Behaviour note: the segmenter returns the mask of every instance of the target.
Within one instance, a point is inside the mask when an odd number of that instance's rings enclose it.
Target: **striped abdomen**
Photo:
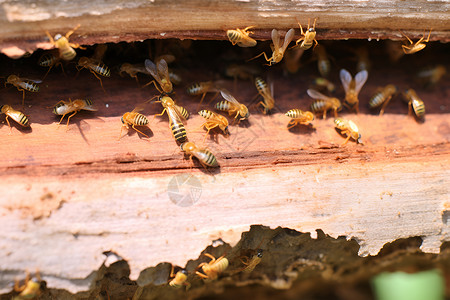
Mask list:
[[[184,119],[187,120],[189,117],[189,113],[185,108],[181,106],[175,105],[175,107]]]
[[[22,88],[28,91],[33,92],[38,92],[39,90],[39,86],[35,83],[31,81],[25,80],[21,82],[20,81],[19,86]]]
[[[262,78],[258,77],[255,80],[255,85],[259,93],[262,94],[266,92],[267,90],[267,84]]]
[[[208,120],[215,117],[215,114],[212,112],[208,110],[201,110],[200,112],[199,110],[199,115],[200,115],[206,119]]]
[[[192,96],[195,96],[203,94],[208,92],[212,85],[212,82],[201,82],[199,83],[195,83],[188,87],[187,89],[187,93]]]
[[[148,118],[145,115],[138,113],[137,112],[132,121],[133,123],[134,124],[140,126],[146,126],[149,122]]]
[[[183,143],[187,140],[187,136],[186,131],[184,126],[181,122],[179,123],[173,123],[171,120],[169,123],[169,126],[172,131],[173,135],[175,139],[178,143]]]
[[[285,115],[293,119],[300,118],[303,116],[303,111],[299,109],[292,109],[288,111]]]
[[[71,47],[68,44],[64,47],[59,48],[59,50],[60,58],[67,61],[73,60],[76,56],[76,51]]]
[[[104,76],[105,77],[110,77],[110,70],[105,64],[99,63],[95,65],[91,65],[90,68],[95,72],[100,75]]]
[[[229,111],[235,108],[233,106],[229,101],[223,100],[216,104],[216,109],[223,111]]]
[[[14,114],[9,114],[7,115],[16,121],[16,122],[25,127],[28,127],[29,125],[29,120],[26,115],[25,115],[21,112],[17,112]]]
[[[58,59],[55,55],[48,53],[40,57],[38,64],[43,67],[48,67],[52,66],[56,63]]]
[[[419,118],[423,118],[425,115],[425,106],[423,101],[417,98],[413,97],[411,100],[411,107],[415,115]]]
[[[324,100],[318,99],[319,100],[314,100],[311,104],[311,109],[313,113],[315,113],[322,112],[331,108],[329,102]]]
[[[235,30],[228,30],[227,32],[227,36],[229,39],[233,44],[234,45],[241,40],[241,38],[242,34],[239,32]]]
[[[208,150],[206,149],[199,149],[198,151],[194,151],[192,154],[201,162],[207,166],[212,167],[217,167],[218,165],[218,163],[215,156]]]
[[[387,98],[384,94],[383,92],[379,92],[373,96],[370,100],[369,103],[369,107],[371,108],[375,108],[379,106],[384,103],[384,102]]]
[[[331,67],[330,61],[327,59],[322,59],[318,60],[318,68],[319,72],[322,76],[323,77],[328,77]]]

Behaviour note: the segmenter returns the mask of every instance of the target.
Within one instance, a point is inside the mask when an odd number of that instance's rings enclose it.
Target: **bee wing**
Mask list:
[[[161,79],[159,75],[158,74],[156,66],[151,60],[147,59],[145,61],[145,66],[146,70],[151,74],[149,75],[153,76],[159,83]]]
[[[368,73],[366,70],[362,70],[364,71],[361,71],[355,75],[355,92],[358,94],[362,87],[365,83],[368,78]]]
[[[324,95],[321,93],[313,89],[309,89],[308,88],[307,93],[311,98],[316,99],[322,99],[326,100],[330,98],[329,97]]]
[[[170,81],[169,74],[168,66],[167,62],[163,59],[160,59],[157,63],[157,71],[159,75],[161,78],[165,78]]]
[[[274,49],[271,49],[275,51],[280,48],[281,44],[280,46],[280,37],[278,31],[275,29],[273,29],[271,35],[273,43]]]
[[[145,109],[146,105],[145,103],[141,103],[139,104],[134,108],[132,112],[139,112]]]
[[[94,56],[93,54],[92,59],[97,60],[95,61],[100,61],[102,60],[107,49],[107,45],[105,44],[98,44],[95,49]]]
[[[340,78],[345,91],[346,93],[349,89],[349,87],[352,80],[352,76],[351,75],[347,70],[343,69],[341,69],[340,74]]]
[[[36,79],[24,78],[20,78],[20,80],[25,81],[30,81],[36,83],[42,83],[42,80]]]
[[[292,28],[286,33],[285,37],[282,49],[283,49],[283,53],[285,51],[290,43],[293,39],[295,34],[295,30]]]
[[[181,119],[186,120],[186,119],[181,113],[182,109],[183,109],[182,107],[175,104],[174,105],[175,111],[176,113]]]
[[[240,105],[240,104],[229,92],[225,90],[221,90],[220,92],[223,98],[229,102],[234,104],[236,105]]]

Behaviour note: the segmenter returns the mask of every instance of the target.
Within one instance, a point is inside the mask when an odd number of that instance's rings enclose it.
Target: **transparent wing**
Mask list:
[[[220,92],[223,98],[231,103],[235,104],[236,105],[240,105],[240,104],[228,91],[224,90],[223,90]]]
[[[345,91],[346,93],[349,89],[349,87],[352,80],[352,76],[351,75],[347,70],[343,69],[341,69],[340,74],[340,78]]]
[[[30,81],[36,83],[42,83],[42,80],[36,79],[24,78],[20,78],[20,80],[25,81]]]
[[[158,74],[156,66],[151,60],[147,59],[145,61],[145,67],[148,72],[149,72],[159,83],[161,79]]]
[[[295,30],[292,28],[286,33],[285,37],[282,49],[283,49],[283,53],[287,48],[289,44],[290,44],[293,39],[295,34]]]
[[[184,108],[175,104],[174,107],[175,110],[177,115],[181,118],[181,119],[186,120],[186,119],[182,114],[181,112]]]
[[[355,92],[358,94],[362,87],[364,85],[368,78],[368,72],[365,70],[362,71],[356,74],[355,79]]]
[[[326,96],[319,92],[313,89],[309,89],[308,88],[307,93],[311,98],[316,99],[321,99],[326,100],[331,99],[327,96]]]
[[[132,111],[132,113],[135,112],[139,112],[145,109],[146,105],[146,103],[141,103],[137,105]]]
[[[168,66],[167,62],[163,59],[161,59],[157,62],[157,66],[156,66],[158,74],[160,77],[161,78],[165,78],[170,81],[169,74]]]
[[[278,31],[275,29],[273,29],[271,35],[274,47],[274,52],[279,49],[281,45],[280,44],[280,37]]]

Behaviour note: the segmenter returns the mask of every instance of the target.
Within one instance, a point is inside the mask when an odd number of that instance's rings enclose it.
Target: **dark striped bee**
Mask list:
[[[150,123],[149,122],[148,118],[144,115],[138,112],[139,111],[143,109],[137,107],[130,112],[126,112],[121,118],[122,125],[118,140],[120,139],[123,128],[126,127],[128,130],[130,125],[135,130],[148,138],[149,138],[147,135],[135,128],[135,126],[146,126]]]
[[[288,124],[288,129],[290,129],[294,127],[299,124],[307,125],[311,123],[314,119],[314,114],[311,112],[307,111],[303,111],[299,109],[290,109],[285,115],[291,118],[290,122]]]
[[[334,112],[334,116],[337,117],[337,112],[340,111],[342,107],[339,99],[333,97],[329,97],[324,95],[317,91],[312,89],[308,89],[307,92],[309,96],[315,100],[312,102],[311,107],[312,112],[316,114],[319,113],[323,113],[323,118],[325,119],[326,118],[326,114],[328,110],[333,110]]]
[[[350,73],[346,69],[341,69],[340,74],[340,78],[346,94],[345,99],[343,103],[349,110],[355,110],[357,114],[359,111],[359,106],[358,108],[359,102],[358,95],[362,87],[367,80],[368,76],[368,72],[365,70],[361,71],[355,75],[355,78],[353,79]]]
[[[221,91],[220,93],[225,100],[221,101],[216,104],[216,109],[223,111],[227,111],[228,112],[230,116],[236,113],[235,118],[236,119],[240,116],[239,121],[243,120],[248,119],[249,115],[249,113],[248,109],[245,105],[240,103],[227,91]]]
[[[60,35],[62,34],[56,34],[54,38],[54,40],[51,36],[47,30],[46,33],[50,41],[59,51],[59,58],[66,61],[69,61],[74,59],[76,55],[76,51],[72,48],[77,48],[84,49],[78,44],[71,43],[69,42],[69,38],[74,32],[76,30],[80,27],[79,23],[74,29],[68,32],[67,32],[65,36]]]
[[[223,116],[219,114],[217,114],[208,110],[201,110],[200,112],[199,110],[199,115],[206,119],[206,122],[202,124],[202,127],[205,127],[207,130],[207,134],[206,132],[205,138],[206,140],[206,137],[212,129],[216,127],[220,128],[220,130],[222,130],[225,135],[229,135],[230,133],[228,129],[228,120]]]
[[[148,59],[145,60],[145,67],[149,73],[153,76],[154,80],[146,84],[145,86],[149,85],[153,83],[158,91],[165,94],[171,94],[173,91],[173,87],[172,83],[170,79],[168,67],[166,60],[162,58],[157,61],[156,66],[152,61]],[[155,80],[161,86],[161,90],[156,86]]]
[[[361,135],[358,128],[356,124],[350,120],[346,120],[342,118],[338,118],[334,119],[335,127],[339,130],[341,134],[345,134],[347,137],[343,144],[341,145],[345,145],[349,140],[351,138],[357,142],[358,143],[363,144],[361,141]]]
[[[99,61],[95,59],[86,57],[81,57],[78,62],[77,69],[79,71],[84,68],[88,69],[100,82],[103,90],[106,93],[102,83],[102,79],[97,75],[100,75],[106,77],[110,77],[111,73],[109,68],[106,65]]]
[[[4,113],[6,116],[6,120],[8,125],[10,129],[10,135],[11,133],[11,126],[8,120],[8,116],[9,117],[22,126],[27,127],[31,126],[30,125],[29,121],[26,115],[25,115],[21,112],[13,109],[11,106],[7,105],[0,105],[0,113]]]
[[[313,44],[315,42],[317,46],[318,42],[315,38],[316,34],[315,28],[316,20],[318,19],[314,19],[313,26],[314,27],[310,27],[310,19],[308,19],[308,26],[305,32],[304,33],[301,24],[300,24],[297,19],[297,22],[301,30],[301,33],[302,37],[296,41],[296,47],[297,47],[301,41],[301,43],[299,47],[302,49],[306,50],[310,48]]]
[[[286,34],[283,42],[281,41],[279,33],[276,29],[273,29],[271,35],[273,44],[272,42],[271,46],[272,50],[272,55],[269,59],[264,51],[263,52],[250,60],[256,59],[257,58],[262,55],[264,55],[265,60],[267,61],[269,66],[280,62],[283,58],[285,52],[288,46],[293,39],[295,34],[295,31],[292,27]]]
[[[325,90],[329,93],[330,93],[334,92],[335,88],[335,86],[332,82],[325,78],[319,77],[318,77],[314,79],[313,84],[316,89],[321,90]]]
[[[249,31],[248,30],[255,27],[256,26],[249,26],[244,29],[240,29],[238,28],[235,30],[227,30],[227,36],[230,41],[232,45],[236,45],[236,44],[241,47],[252,47],[256,46],[257,42],[253,39],[249,37],[249,34],[253,34],[253,32]]]
[[[190,285],[187,281],[188,276],[188,272],[184,269],[181,269],[175,273],[174,272],[174,266],[172,265],[171,271],[169,277],[171,279],[168,284],[170,284],[168,285],[175,288],[179,288],[183,286],[184,285],[188,287],[189,289]]]
[[[410,116],[413,112],[416,118],[422,121],[424,120],[425,114],[425,106],[423,101],[421,100],[413,89],[407,89],[403,94],[404,98],[408,101],[408,108]]]
[[[217,82],[211,81],[207,81],[203,82],[193,83],[192,85],[188,86],[186,90],[188,95],[195,96],[202,95],[199,105],[200,106],[203,100],[207,93],[211,92],[215,92],[216,93],[214,97],[209,101],[211,101],[217,96],[220,91],[220,86]]]
[[[38,63],[38,65],[42,67],[48,67],[48,70],[43,78],[44,81],[46,77],[50,71],[54,66],[60,65],[63,72],[64,72],[63,65],[62,65],[60,57],[51,52],[49,52],[44,54],[39,58]]]
[[[207,253],[204,254],[212,260],[208,263],[201,263],[197,268],[197,269],[201,268],[203,272],[203,273],[196,271],[196,274],[200,277],[205,279],[209,279],[213,280],[217,279],[219,274],[223,272],[228,267],[229,263],[228,259],[223,256],[222,256],[217,259],[216,259],[211,255]]]
[[[402,48],[405,54],[413,54],[425,48],[426,47],[426,43],[430,41],[429,40],[431,33],[431,28],[428,36],[426,40],[425,37],[425,32],[423,36],[423,37],[419,39],[420,40],[415,43],[413,43],[411,39],[408,37],[402,32],[401,33],[407,38],[410,43],[410,45],[402,45]]]
[[[14,85],[18,90],[23,92],[23,98],[22,105],[24,105],[25,91],[36,92],[40,90],[39,86],[36,84],[42,82],[41,80],[37,80],[25,78],[22,78],[18,76],[14,75],[9,75],[5,83],[5,87],[7,83]]]
[[[53,108],[53,113],[57,115],[62,115],[62,117],[59,122],[58,125],[59,126],[65,116],[70,113],[73,112],[68,118],[67,123],[67,131],[70,119],[72,117],[80,110],[97,111],[97,109],[93,107],[93,103],[91,100],[87,99],[77,99],[72,101],[69,97],[69,102],[64,101],[62,100],[57,103]]]
[[[373,95],[369,102],[369,107],[372,109],[380,106],[381,104],[380,116],[384,114],[384,112],[385,108],[393,96],[393,95],[397,93],[397,89],[395,85],[390,84],[382,88],[377,90],[377,94]]]
[[[189,116],[187,110],[180,106],[176,105],[173,99],[166,95],[161,96],[157,102],[160,102],[164,109],[161,113],[154,116],[162,116],[166,111],[169,118],[169,126],[172,131],[173,135],[175,139],[178,143],[183,143],[187,141],[187,136],[185,128],[183,124],[182,119],[186,120]]]
[[[196,146],[193,142],[184,142],[184,143],[180,145],[181,150],[187,154],[192,159],[192,157],[196,157],[199,161],[205,168],[208,167],[218,167],[219,165],[216,158],[209,150],[200,148]]]
[[[273,82],[271,82],[271,86],[269,87],[265,81],[260,77],[256,77],[258,78],[255,78],[255,85],[257,89],[259,94],[262,96],[263,100],[258,103],[257,105],[262,105],[263,107],[263,114],[267,114],[273,109],[275,105],[275,101],[273,95]]]
[[[318,45],[316,49],[315,48],[317,59],[317,64],[319,72],[320,73],[322,77],[328,77],[329,73],[330,73],[331,65],[330,60],[329,60],[324,46],[320,45]]]

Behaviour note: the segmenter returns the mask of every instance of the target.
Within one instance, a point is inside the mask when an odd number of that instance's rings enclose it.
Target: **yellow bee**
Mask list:
[[[263,100],[258,103],[257,105],[262,105],[263,107],[263,114],[267,114],[273,109],[275,105],[275,101],[273,95],[273,83],[272,81],[270,88],[267,84],[261,77],[257,77],[255,80],[255,85],[258,91],[259,95],[261,95],[263,99]]]
[[[301,66],[300,59],[302,56],[305,50],[298,47],[296,48],[287,49],[285,53],[284,66],[288,73],[294,74],[298,72],[298,71]]]
[[[426,43],[429,42],[430,34],[431,36],[431,31],[432,29],[431,28],[428,36],[426,40],[425,39],[425,32],[423,36],[423,37],[419,39],[416,43],[413,43],[412,40],[408,37],[402,32],[401,33],[407,38],[410,43],[410,45],[402,45],[402,48],[405,54],[413,54],[425,48],[426,47]]]
[[[81,57],[78,62],[77,69],[79,71],[84,68],[88,69],[100,82],[103,90],[106,93],[102,83],[102,79],[97,75],[100,75],[106,77],[110,77],[110,69],[104,64],[94,59],[86,57]]]
[[[320,77],[316,77],[313,82],[314,86],[315,87],[320,90],[325,90],[329,93],[330,93],[334,92],[335,88],[335,86],[332,82],[325,78]]]
[[[223,111],[227,111],[228,112],[230,116],[236,113],[235,117],[233,118],[237,119],[239,116],[239,121],[243,120],[248,119],[249,115],[249,113],[248,109],[245,105],[240,103],[227,91],[221,91],[220,93],[225,100],[221,101],[216,104],[216,109]]]
[[[169,286],[176,288],[179,288],[183,286],[184,285],[188,287],[188,289],[190,285],[187,281],[188,276],[188,272],[184,269],[182,269],[178,271],[174,275],[174,267],[173,265],[170,273],[169,278],[173,278],[169,281]]]
[[[285,52],[288,46],[293,39],[295,34],[295,30],[291,28],[286,34],[283,42],[281,41],[279,33],[276,29],[273,29],[271,35],[273,44],[272,42],[271,46],[272,50],[272,55],[269,59],[264,51],[263,52],[250,60],[256,59],[257,58],[262,55],[264,55],[265,60],[270,63],[268,65],[270,66],[274,64],[279,63],[283,58]]]
[[[255,268],[261,261],[263,256],[263,251],[262,249],[258,249],[256,252],[256,254],[252,255],[249,260],[248,260],[244,262],[241,258],[241,262],[246,266],[242,269],[242,272],[248,274],[252,272]]]
[[[217,127],[221,130],[222,130],[225,135],[229,135],[230,133],[228,129],[228,121],[224,116],[220,115],[208,110],[202,110],[197,113],[207,120],[206,122],[202,124],[202,128],[204,126],[207,131],[205,138],[206,140],[206,137],[213,128]]]
[[[361,135],[358,128],[356,124],[350,120],[346,120],[342,118],[338,118],[334,119],[335,127],[339,130],[341,134],[345,134],[347,137],[343,144],[341,145],[345,145],[349,140],[351,138],[357,142],[358,143],[363,144],[361,141]]]
[[[357,114],[360,111],[358,106],[359,102],[358,95],[361,89],[365,83],[368,77],[368,72],[365,70],[361,71],[355,75],[355,78],[353,79],[350,73],[346,69],[341,69],[340,74],[340,78],[346,94],[345,99],[343,103],[348,109],[355,110]]]
[[[11,106],[7,105],[0,105],[0,113],[4,113],[6,116],[6,120],[8,125],[10,129],[10,135],[12,130],[8,118],[9,117],[19,124],[24,127],[29,127],[30,125],[29,121],[26,115],[25,115],[21,112],[13,109]]]
[[[434,87],[442,78],[446,73],[447,72],[446,68],[442,65],[437,65],[436,67],[420,71],[417,75],[417,76],[423,84],[424,83],[425,87]]]
[[[420,120],[423,121],[425,116],[425,106],[423,101],[417,96],[416,92],[412,89],[407,89],[403,94],[404,98],[408,101],[408,106],[409,114],[414,113],[415,117]]]
[[[162,116],[166,111],[169,118],[169,126],[175,139],[179,143],[183,143],[187,141],[187,137],[186,131],[182,119],[186,120],[189,116],[187,110],[180,106],[176,105],[173,99],[166,95],[162,95],[157,102],[160,102],[163,107],[163,112],[154,116]]]
[[[256,26],[249,26],[244,29],[240,29],[238,28],[235,30],[227,30],[227,36],[230,41],[232,45],[236,45],[236,44],[241,47],[252,47],[256,46],[257,42],[253,39],[249,37],[249,34],[253,34],[253,32],[249,31],[248,30],[255,27]]]
[[[120,68],[119,74],[121,77],[124,72],[128,74],[130,77],[135,78],[139,86],[139,82],[137,74],[139,73],[148,74],[149,74],[144,65],[140,64],[137,64],[123,63]]]
[[[50,71],[54,66],[60,65],[63,72],[64,73],[63,65],[62,65],[60,57],[50,52],[50,53],[43,54],[39,59],[38,62],[39,66],[46,67],[48,67],[49,68],[44,77],[43,78],[44,81],[46,77]]]
[[[330,73],[331,65],[330,60],[329,60],[324,46],[320,45],[318,45],[316,49],[317,61],[318,70],[322,77],[328,77],[329,73]]]
[[[46,282],[41,279],[39,272],[36,272],[36,276],[30,279],[30,275],[27,271],[24,285],[20,286],[18,280],[15,280],[14,289],[15,292],[19,292],[20,293],[17,297],[13,298],[18,300],[22,299],[34,299],[42,294],[42,292],[46,287]]]
[[[63,36],[60,34],[56,34],[54,38],[54,40],[51,36],[47,30],[46,33],[51,42],[59,51],[59,58],[66,61],[69,61],[74,59],[76,55],[76,51],[72,48],[77,48],[84,49],[78,44],[71,43],[69,42],[69,38],[74,32],[76,30],[80,27],[79,23],[74,29],[68,32],[67,32],[65,36]]]
[[[37,84],[42,82],[41,80],[37,80],[24,78],[14,75],[9,75],[11,76],[8,76],[6,81],[5,84],[5,88],[7,84],[11,84],[15,86],[18,90],[23,92],[23,98],[22,105],[24,105],[25,91],[35,92],[39,92],[40,88]]]
[[[373,95],[369,102],[369,107],[372,109],[378,107],[382,105],[380,112],[380,116],[384,114],[384,110],[387,105],[393,96],[393,95],[397,93],[397,89],[395,85],[390,84],[382,88],[377,90],[377,94]]]
[[[323,119],[327,118],[326,117],[326,114],[328,110],[333,110],[334,112],[334,116],[337,117],[337,112],[341,110],[342,106],[340,100],[336,98],[326,96],[317,91],[313,89],[308,89],[307,92],[309,96],[315,100],[312,102],[311,107],[312,112],[316,114],[319,113],[323,113]]]
[[[302,37],[296,41],[296,47],[301,42],[300,46],[298,46],[302,49],[306,50],[310,48],[314,42],[318,45],[318,43],[316,39],[315,40],[316,33],[315,28],[316,20],[318,19],[314,19],[313,27],[310,27],[310,19],[308,19],[308,27],[304,33],[301,24],[300,24],[297,19],[297,22],[301,30],[301,33]]]
[[[173,93],[173,87],[172,83],[170,79],[168,67],[167,62],[163,59],[158,60],[156,66],[151,60],[147,59],[145,61],[145,67],[149,73],[153,76],[154,80],[146,84],[145,86],[149,85],[153,83],[157,89],[160,93],[169,94]],[[161,90],[156,86],[155,80],[161,86]]]
[[[121,118],[122,125],[118,140],[120,139],[123,128],[129,129],[130,124],[134,130],[135,130],[148,138],[149,138],[147,135],[135,128],[135,126],[146,126],[150,123],[149,122],[148,118],[144,115],[138,112],[139,111],[143,109],[137,107],[130,112],[126,112]]]
[[[201,278],[214,280],[218,278],[218,275],[224,271],[228,267],[229,263],[228,259],[223,256],[222,256],[217,259],[216,259],[211,255],[207,253],[204,254],[212,260],[208,263],[201,263],[197,268],[201,268],[203,272],[203,273],[196,271],[196,274],[201,277]]]
[[[98,110],[93,107],[93,103],[91,100],[87,99],[77,99],[72,101],[69,97],[69,102],[64,101],[62,100],[55,104],[53,108],[53,113],[57,115],[62,115],[62,117],[59,122],[58,125],[59,126],[65,116],[70,113],[73,112],[68,118],[67,123],[67,131],[68,129],[68,125],[71,117],[72,117],[78,112],[81,110],[96,111]]]
[[[191,156],[190,157],[192,160],[192,157],[196,157],[203,167],[219,167],[219,165],[216,158],[209,150],[200,148],[197,146],[192,142],[185,142],[180,145],[181,150],[186,154]]]
[[[193,85],[188,86],[186,90],[188,95],[195,96],[202,95],[199,105],[200,106],[205,97],[207,93],[211,92],[215,92],[216,93],[212,99],[209,101],[211,101],[216,98],[221,88],[217,83],[218,82],[209,81],[205,81],[207,82],[200,82],[191,84]]]
[[[314,116],[312,112],[307,111],[303,111],[299,109],[290,109],[285,115],[291,118],[290,122],[288,124],[288,129],[290,129],[294,127],[299,124],[307,125],[311,123],[314,119]]]

